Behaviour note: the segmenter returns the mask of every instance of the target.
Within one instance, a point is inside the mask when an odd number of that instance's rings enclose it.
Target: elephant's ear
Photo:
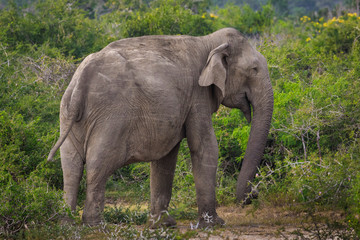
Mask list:
[[[201,73],[199,80],[199,85],[202,86],[209,86],[213,84],[217,86],[221,91],[223,99],[225,96],[225,84],[227,73],[227,68],[224,64],[223,60],[225,56],[228,56],[228,52],[227,50],[229,45],[228,43],[224,43],[211,51],[208,57],[207,62],[204,68]]]

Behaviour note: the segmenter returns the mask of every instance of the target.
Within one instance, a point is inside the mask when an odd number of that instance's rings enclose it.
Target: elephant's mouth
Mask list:
[[[245,116],[245,117],[250,124],[251,120],[251,104],[245,92],[241,93],[239,93],[232,97],[231,100],[234,105],[235,106],[242,111]]]

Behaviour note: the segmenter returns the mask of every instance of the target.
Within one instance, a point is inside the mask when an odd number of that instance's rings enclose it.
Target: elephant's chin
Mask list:
[[[243,113],[248,123],[250,123],[252,118],[251,115],[251,105],[246,95],[246,93],[240,93],[235,95],[230,98],[225,98],[222,103],[225,106],[231,108],[236,108],[240,109]]]

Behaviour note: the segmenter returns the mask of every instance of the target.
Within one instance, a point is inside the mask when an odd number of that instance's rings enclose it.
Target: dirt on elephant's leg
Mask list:
[[[151,173],[150,177],[151,197],[151,213],[147,225],[151,228],[165,227],[169,227],[176,226],[176,222],[174,218],[168,214],[168,208],[171,197],[172,190],[172,186],[176,164],[178,151],[180,144],[179,142],[170,153],[166,156],[159,160],[151,162]]]

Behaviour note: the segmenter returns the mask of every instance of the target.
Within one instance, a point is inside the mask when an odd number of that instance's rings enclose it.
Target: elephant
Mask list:
[[[64,200],[74,212],[76,206],[80,180],[86,166],[86,197],[82,220],[84,224],[95,225],[100,223],[103,210],[106,180],[119,168],[137,162],[150,162],[150,214],[153,220],[151,226],[175,226],[177,221],[167,213],[171,197],[174,174],[180,142],[186,137],[190,151],[198,210],[199,226],[204,227],[224,224],[224,220],[219,217],[216,211],[216,174],[218,162],[218,145],[212,122],[212,114],[217,111],[221,104],[227,107],[240,109],[251,126],[249,139],[236,187],[236,194],[238,202],[244,200],[252,188],[249,183],[254,178],[265,148],[273,111],[273,92],[266,60],[249,42],[240,32],[232,28],[225,28],[205,36],[147,36],[123,39],[111,43],[101,50],[86,57],[76,70],[62,98],[60,106],[60,137],[49,153],[48,160],[52,161],[56,152],[59,148],[64,181]],[[155,219],[162,219],[161,223],[157,223]]]

